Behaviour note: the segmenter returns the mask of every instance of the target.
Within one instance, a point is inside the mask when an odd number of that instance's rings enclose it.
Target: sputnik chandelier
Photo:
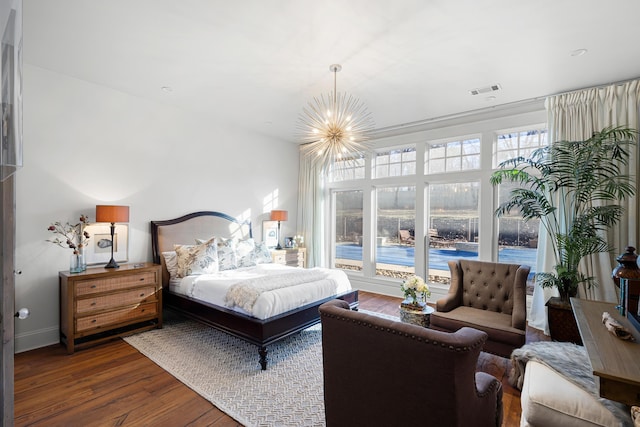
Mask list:
[[[312,159],[313,163],[325,172],[340,173],[342,169],[348,166],[362,157],[369,148],[367,133],[373,129],[374,124],[371,116],[364,105],[356,98],[350,95],[337,92],[337,73],[343,68],[338,64],[332,64],[329,68],[334,74],[334,91],[326,96],[314,97],[303,110],[298,122],[298,127],[303,144],[301,149],[303,154]]]

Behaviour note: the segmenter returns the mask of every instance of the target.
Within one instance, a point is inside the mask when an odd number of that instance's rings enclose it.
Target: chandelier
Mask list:
[[[329,68],[334,74],[334,91],[326,96],[314,97],[303,110],[298,122],[298,127],[303,144],[301,148],[303,155],[311,159],[314,165],[320,167],[322,171],[338,174],[361,159],[369,148],[367,133],[373,129],[373,121],[365,106],[356,98],[350,95],[337,92],[337,73],[343,68],[338,64],[332,64]]]

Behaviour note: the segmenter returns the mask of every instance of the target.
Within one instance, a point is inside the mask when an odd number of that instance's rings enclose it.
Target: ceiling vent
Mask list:
[[[476,95],[488,93],[497,91],[501,89],[501,87],[498,83],[493,85],[487,86],[486,87],[478,88],[470,90],[471,95]]]

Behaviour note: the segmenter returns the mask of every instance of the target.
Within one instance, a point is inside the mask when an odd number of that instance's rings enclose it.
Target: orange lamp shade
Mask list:
[[[271,213],[270,219],[273,221],[287,221],[288,217],[288,211],[284,210],[272,210]]]
[[[96,222],[121,223],[129,223],[129,206],[100,205],[96,205]]]

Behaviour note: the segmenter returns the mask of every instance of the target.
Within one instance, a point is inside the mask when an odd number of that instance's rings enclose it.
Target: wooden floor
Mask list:
[[[68,355],[62,345],[57,345],[17,354],[15,358],[15,426],[21,426],[185,426],[213,426],[220,427],[241,426],[238,423],[141,354],[122,340],[118,339],[105,344]],[[510,363],[508,359],[482,353],[478,365],[479,369],[493,375],[503,382],[504,426],[518,426],[520,419],[520,393],[508,384],[507,378]],[[398,316],[399,299],[360,291],[360,308]],[[536,340],[535,334],[527,337]]]

